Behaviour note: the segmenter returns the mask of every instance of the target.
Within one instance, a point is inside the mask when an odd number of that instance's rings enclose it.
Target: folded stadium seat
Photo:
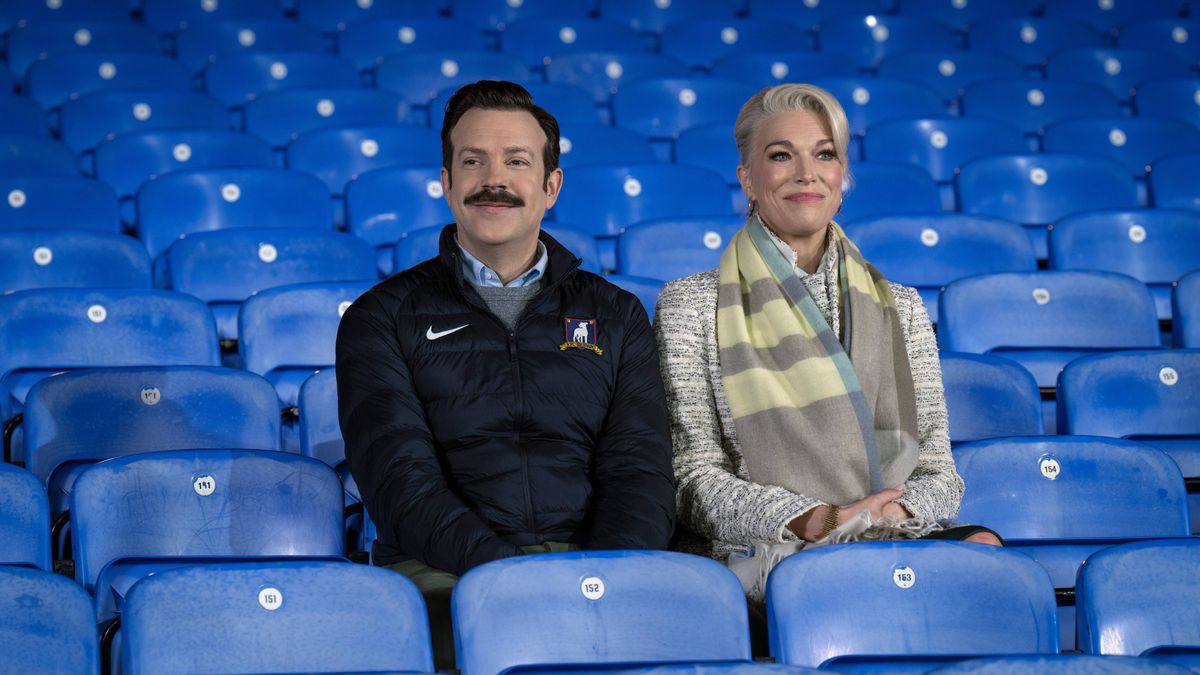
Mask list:
[[[1144,209],[1138,210],[1093,211],[1065,217],[1054,224],[1049,237],[1049,265],[1051,269],[1076,270],[1101,270],[1129,275],[1145,283],[1154,297],[1159,319],[1168,321],[1171,316],[1170,298],[1172,288],[1179,278],[1191,271],[1200,269],[1200,213],[1173,209]]]
[[[0,134],[9,135],[25,135],[39,137],[46,137],[49,133],[49,129],[44,111],[29,98],[22,96],[10,95],[11,85],[5,87],[5,77],[0,74]]]
[[[1200,271],[1183,276],[1178,282],[1173,291],[1172,297],[1173,335],[1172,344],[1177,347],[1200,348]]]
[[[594,125],[603,123],[602,116],[606,116],[607,108],[598,108],[587,91],[580,87],[561,83],[551,84],[534,82],[521,85],[531,94],[535,104],[552,113],[560,125],[568,125],[583,124]],[[441,91],[430,103],[429,108],[431,127],[440,130],[448,101],[459,87],[451,87]]]
[[[683,129],[703,124],[724,122],[732,125],[745,101],[761,89],[749,83],[715,78],[689,77],[685,78],[647,78],[624,86],[612,98],[614,126],[639,132],[653,141],[661,159],[667,162],[670,158],[672,142]]]
[[[24,78],[28,69],[34,62],[61,54],[83,52],[117,52],[140,53],[150,55],[162,53],[157,36],[145,28],[126,19],[99,21],[48,21],[31,23],[13,30],[7,38],[7,60],[13,79],[19,81]]]
[[[609,52],[635,52],[644,50],[641,36],[626,23],[615,19],[582,19],[540,18],[524,18],[507,25],[501,34],[500,51],[521,58],[525,64],[533,68],[542,68],[555,56],[572,53]]]
[[[62,107],[59,124],[62,141],[76,154],[94,149],[97,145],[118,135],[135,131],[181,128],[204,129],[228,129],[230,125],[229,115],[221,102],[204,95],[188,92],[149,90],[95,92],[70,101]]]
[[[782,19],[805,28],[819,28],[830,19],[848,16],[882,15],[888,13],[893,4],[885,0],[810,0],[800,3],[779,3],[774,0],[748,0],[748,15],[757,19]]]
[[[691,75],[687,65],[675,59],[660,55],[640,52],[589,52],[553,56],[546,65],[546,78],[549,83],[571,84],[589,90],[597,104],[607,104],[612,96],[628,83],[647,78],[682,78]]]
[[[1023,154],[996,156],[974,160],[965,164],[956,179],[956,184],[961,211],[968,214],[992,216],[1014,221],[1026,226],[1039,258],[1047,256],[1046,226],[1072,213],[1096,209],[1134,208],[1138,206],[1136,183],[1123,166],[1114,160],[1096,156],[1061,154]]]
[[[953,28],[934,19],[872,14],[864,16],[843,16],[823,22],[817,34],[818,49],[823,52],[840,54],[851,60],[861,68],[872,70],[878,67],[884,58],[894,54],[913,50],[950,52],[962,50],[961,40]]]
[[[213,0],[139,0],[145,23],[156,32],[162,34],[176,33],[186,29],[193,24],[236,19],[262,19],[283,18],[283,6],[276,0],[238,0],[234,2]]]
[[[858,219],[882,215],[931,214],[942,212],[942,199],[938,187],[926,170],[917,166],[901,163],[862,161],[851,166],[852,181],[849,186],[844,185],[843,201],[837,219],[842,222],[850,222]]]
[[[152,257],[158,258],[177,240],[190,233],[235,228],[277,228],[331,230],[329,193],[320,181],[306,173],[266,167],[214,168],[173,172],[148,183],[138,193],[139,236]]]
[[[47,176],[60,176],[75,177],[79,175],[74,156],[68,148],[60,142],[46,137],[7,133],[0,133],[0,178],[12,179]]]
[[[560,125],[560,166],[565,169],[594,164],[607,164],[624,162],[635,163],[654,163],[657,158],[654,148],[646,137],[636,131],[597,124],[570,123],[565,125]]]
[[[700,0],[686,3],[680,2],[675,3],[658,0],[599,0],[599,15],[605,19],[623,22],[634,30],[644,33],[661,34],[667,25],[683,20],[703,18],[720,19],[732,19],[735,15],[735,10],[740,3],[734,3],[727,0]]]
[[[244,110],[245,131],[265,140],[280,152],[289,143],[304,133],[329,127],[391,125],[402,123],[408,115],[409,106],[394,94],[370,89],[305,89],[278,91],[264,94],[247,103]]]
[[[61,2],[47,2],[47,0],[11,0],[0,5],[0,33],[7,33],[12,29],[32,23],[42,23],[50,21],[94,21],[125,20],[129,18],[131,4],[126,0],[65,0]]]
[[[242,304],[238,319],[239,349],[243,368],[264,376],[273,383],[284,406],[296,406],[301,383],[317,370],[334,365],[336,335],[341,316],[358,297],[375,285],[375,281],[354,283],[301,284],[264,290]]]
[[[61,54],[33,62],[28,71],[25,85],[28,95],[44,109],[49,110],[57,108],[70,100],[93,92],[127,89],[156,89],[169,91],[186,92],[191,90],[190,76],[180,62],[167,57],[153,54],[110,52],[76,52]]]
[[[736,576],[723,565],[705,557],[665,551],[585,551],[519,556],[478,566],[463,576],[453,593],[454,637],[458,667],[464,675],[506,672],[517,666],[538,666],[560,673],[571,665],[599,667],[605,664],[632,666],[665,663],[751,660],[748,622],[744,594]]]
[[[871,125],[882,121],[900,118],[946,116],[949,110],[934,89],[912,82],[867,76],[817,78],[813,83],[829,91],[842,105],[847,114],[851,135],[862,136]]]
[[[994,218],[970,216],[956,213],[906,215],[882,215],[853,221],[845,227],[846,233],[867,259],[892,281],[916,288],[921,295],[932,322],[938,323],[937,299],[945,285],[957,279],[980,274],[1034,271],[1038,267],[1034,250],[1023,228],[1012,222]]]
[[[662,28],[661,51],[666,56],[678,59],[693,68],[709,68],[714,62],[723,57],[754,50],[763,45],[787,45],[796,51],[812,51],[812,46],[803,27],[781,18],[740,19],[730,18],[694,18],[675,21]]]
[[[41,673],[85,673],[93,675],[101,672],[97,634],[90,596],[76,584],[60,575],[41,570],[18,567],[0,567],[0,622],[0,649],[5,655],[5,665],[14,672]]]
[[[1149,177],[1149,187],[1152,205],[1161,208],[1180,208],[1200,211],[1200,193],[1195,186],[1195,177],[1200,169],[1200,153],[1177,155],[1161,159],[1153,164]]]
[[[994,120],[1016,126],[1029,136],[1038,136],[1046,126],[1064,120],[1093,116],[1119,116],[1123,114],[1118,99],[1103,87],[1093,83],[1058,80],[1041,80],[1029,78],[1008,78],[976,83],[965,87],[961,107],[962,115],[967,118]]]
[[[1170,18],[1177,17],[1179,13],[1178,3],[1173,0],[1044,0],[1043,12],[1049,18],[1067,18],[1087,24],[1097,31],[1105,33],[1112,33],[1121,27],[1138,20],[1150,18]]]
[[[199,73],[217,59],[234,54],[293,52],[326,52],[325,44],[317,29],[280,17],[269,19],[230,19],[192,24],[176,36],[176,57],[193,73]]]
[[[1139,85],[1134,100],[1134,107],[1138,116],[1152,118],[1162,118],[1178,120],[1200,128],[1200,82],[1189,78],[1147,80]],[[1196,34],[1200,37],[1200,27]],[[0,98],[0,106],[4,102]]]
[[[939,299],[938,345],[945,350],[975,353],[993,353],[1017,361],[1031,372],[1043,392],[1043,411],[1046,433],[1055,433],[1055,421],[1052,395],[1059,370],[1071,360],[1092,353],[1122,349],[1159,347],[1161,340],[1153,301],[1145,285],[1127,276],[1104,272],[1050,271],[1046,272],[989,274],[965,278],[949,283]]]
[[[425,604],[416,586],[403,576],[387,570],[336,562],[281,562],[275,563],[213,565],[169,571],[146,580],[131,592],[122,622],[123,644],[122,662],[130,675],[204,670],[210,672],[434,672]],[[197,602],[178,603],[179,597],[197,597]]]
[[[971,354],[942,351],[940,355],[942,381],[949,415],[949,431],[952,447],[957,447],[960,443],[999,437],[1040,435],[1044,432],[1039,390],[1031,374],[1015,361],[987,354]]]
[[[1153,447],[1129,441],[1088,436],[1039,436],[1002,438],[962,444],[955,448],[955,464],[967,487],[958,516],[959,521],[984,525],[1002,534],[1007,549],[1026,555],[1044,567],[1060,598],[1058,612],[1061,644],[1064,650],[1074,650],[1074,606],[1069,590],[1074,589],[1077,569],[1092,554],[1113,545],[1141,539],[1189,535],[1187,500],[1183,477],[1170,457]]]
[[[621,288],[634,294],[642,304],[647,314],[649,321],[653,323],[658,296],[664,285],[664,281],[659,279],[618,274],[605,275],[607,280]]]
[[[943,209],[952,210],[956,207],[953,181],[959,170],[966,162],[983,157],[1024,152],[1028,149],[1024,135],[1018,128],[1002,122],[986,119],[941,116],[883,121],[870,126],[863,141],[865,157],[871,161],[902,162],[924,167],[939,184]]]
[[[296,14],[300,22],[316,28],[325,33],[340,33],[356,23],[360,26],[366,26],[377,23],[386,25],[390,20],[400,18],[421,21],[438,17],[444,3],[440,1],[412,0],[294,0]]]
[[[1082,48],[1063,51],[1051,56],[1047,64],[1047,77],[1053,79],[1075,80],[1100,84],[1122,101],[1129,101],[1136,91],[1136,87],[1143,81],[1168,77],[1186,77],[1190,75],[1189,64],[1170,55],[1133,48]]]
[[[375,248],[378,270],[383,276],[401,268],[393,268],[391,263],[394,243],[409,232],[428,227],[441,228],[455,219],[444,199],[439,167],[431,164],[426,166],[395,166],[366,171],[346,186],[346,221],[349,232],[361,238]]]
[[[405,12],[393,17],[368,20],[357,20],[347,23],[338,35],[338,53],[343,57],[353,60],[361,72],[372,69],[389,56],[439,50],[483,50],[488,47],[483,33],[465,21]],[[375,7],[385,3],[375,2]],[[349,4],[357,9],[352,0]],[[422,3],[427,6],[432,3]]]
[[[686,218],[665,218],[639,222],[627,227],[618,238],[618,269],[621,274],[652,278],[667,281],[717,268],[721,255],[732,238],[745,223],[745,218],[739,215],[730,216]]]
[[[422,106],[426,105],[443,90],[484,79],[506,80],[524,84],[533,79],[528,67],[516,56],[480,50],[439,50],[427,52],[408,53],[384,57],[375,70],[375,84],[378,89],[395,93],[407,102]],[[435,111],[430,117],[440,119],[441,115]]]
[[[969,28],[967,38],[968,48],[972,51],[1007,55],[1016,58],[1028,68],[1042,68],[1050,56],[1064,50],[1078,48],[1101,47],[1104,43],[1100,34],[1085,24],[1068,17],[1060,19],[1041,17],[1022,16],[1009,18],[993,18],[973,23]]]
[[[1200,400],[1200,349],[1129,351],[1080,358],[1066,366],[1058,379],[1058,416],[1064,433],[1126,438],[1157,447],[1172,457],[1188,483],[1192,533],[1200,532],[1200,421],[1195,414]]]
[[[411,165],[415,162],[431,162],[442,156],[439,132],[427,128],[410,125],[380,125],[361,127],[347,127],[316,130],[303,134],[287,147],[287,163],[290,168],[309,172],[321,179],[335,196],[344,194],[349,183],[365,172],[384,167]]]
[[[4,215],[0,219],[0,232],[15,230],[82,229],[111,233],[121,232],[117,196],[107,185],[96,180],[73,175],[69,176],[41,176],[0,178],[0,210]],[[62,195],[70,195],[70,199],[63,199]]]
[[[881,61],[878,72],[880,77],[912,80],[936,90],[944,101],[956,101],[966,86],[973,83],[998,78],[1020,77],[1023,73],[1022,64],[1014,58],[1003,54],[975,51],[923,51],[894,54],[886,57]],[[949,7],[949,0],[942,0]]]
[[[854,668],[914,672],[975,655],[1056,653],[1059,647],[1053,589],[1043,569],[1025,557],[1001,548],[942,541],[910,541],[906,542],[862,542],[801,552],[783,559],[769,576],[766,591],[771,653],[777,662],[840,670]]]
[[[899,7],[899,14],[906,16],[931,18],[959,30],[966,30],[973,26],[1000,18],[1023,16],[1031,16],[1040,6],[1040,0],[976,0],[972,1],[956,0],[903,0]]]
[[[857,75],[858,69],[854,64],[840,55],[818,52],[794,51],[757,51],[731,54],[715,61],[710,71],[713,77],[742,81],[765,87],[791,82],[804,82],[823,77],[845,77]]]
[[[56,287],[151,288],[151,261],[141,243],[129,236],[86,230],[47,228],[43,229],[0,232],[0,293],[9,293],[20,290]]]
[[[28,470],[8,464],[0,464],[0,567],[15,565],[34,567],[47,571],[51,571],[50,540],[50,519],[48,501],[44,487]],[[5,607],[7,616],[12,608]],[[5,630],[0,626],[0,635]]]
[[[1200,21],[1194,18],[1182,19],[1176,18],[1165,18],[1138,20],[1120,27],[1117,40],[1118,46],[1166,53],[1185,63],[1194,64],[1200,62]]]
[[[518,2],[507,0],[451,0],[450,5],[452,14],[454,18],[472,23],[479,29],[491,32],[503,32],[508,25],[520,20],[541,18],[580,20],[588,18],[591,3],[581,2],[562,2],[558,0],[522,0]]]
[[[1077,588],[1078,615],[1078,646],[1085,653],[1093,654],[1138,656],[1151,663],[1174,662],[1194,670],[1200,663],[1200,603],[1197,591],[1200,587],[1200,540],[1193,538],[1185,540],[1139,542],[1109,549],[1093,556],[1081,567]],[[1128,584],[1131,575],[1144,579],[1145,583]]]
[[[293,89],[332,88],[351,88],[362,85],[362,81],[354,64],[350,60],[328,54],[292,51],[265,53],[226,53],[215,58],[204,71],[207,93],[231,107],[242,105],[265,93]]]

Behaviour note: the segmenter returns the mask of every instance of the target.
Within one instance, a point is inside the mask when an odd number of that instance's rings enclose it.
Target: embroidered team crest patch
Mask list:
[[[565,350],[569,348],[576,348],[592,351],[598,356],[603,354],[603,350],[597,345],[597,321],[593,319],[568,318],[564,318],[565,337],[566,341],[560,345],[560,350]]]

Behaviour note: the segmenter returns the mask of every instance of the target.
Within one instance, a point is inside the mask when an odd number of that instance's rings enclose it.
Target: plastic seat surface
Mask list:
[[[38,569],[0,566],[0,649],[5,653],[5,666],[15,672],[77,674],[97,675],[100,671],[98,638],[92,610],[92,600],[81,587],[60,575]]]
[[[1118,98],[1100,85],[1090,82],[1051,79],[1009,78],[974,83],[965,87],[962,99],[962,115],[968,118],[990,119],[1016,126],[1027,134],[1036,134],[1049,125],[1059,121],[1091,116],[1119,116],[1123,114]]]
[[[657,161],[654,149],[646,137],[636,131],[597,124],[586,124],[577,123],[560,126],[560,166],[564,169],[593,164],[630,163],[652,163]]]
[[[635,52],[643,49],[641,38],[635,30],[622,21],[607,19],[524,18],[506,25],[500,37],[500,52],[516,55],[531,67],[542,67],[551,57],[569,53],[592,52]]]
[[[1046,127],[1043,139],[1044,151],[1051,153],[1069,153],[1102,155],[1122,163],[1133,176],[1142,178],[1153,163],[1163,157],[1174,154],[1200,152],[1200,129],[1181,121],[1140,117],[1105,117],[1063,121]]]
[[[437,17],[442,8],[443,2],[428,2],[421,0],[373,0],[369,2],[361,2],[357,0],[295,0],[297,17],[300,22],[317,28],[326,33],[341,32],[356,24],[362,26],[384,22],[399,17],[423,20]]]
[[[600,12],[602,17],[623,22],[635,30],[645,33],[662,33],[666,26],[682,20],[700,18],[733,18],[736,3],[732,3],[727,0],[701,0],[688,3],[668,3],[651,0],[604,0],[600,3]]]
[[[74,175],[61,176],[23,176],[0,179],[0,211],[5,215],[0,220],[0,232],[9,230],[70,229],[82,229],[116,234],[121,230],[116,193],[104,183]],[[70,200],[60,198],[65,194],[72,195]]]
[[[799,51],[810,51],[811,47],[802,28],[791,21],[778,17],[767,19],[740,19],[731,17],[725,18],[703,18],[681,19],[664,26],[661,39],[661,50],[664,55],[677,59],[694,68],[709,66],[720,58],[754,49],[758,45],[788,45]]]
[[[1194,64],[1200,61],[1200,22],[1196,18],[1182,19],[1177,17],[1167,18],[1143,18],[1139,16],[1137,20],[1120,27],[1118,37],[1118,46],[1166,53],[1185,63]]]
[[[854,164],[851,169],[853,180],[849,190],[844,192],[840,218],[844,218],[848,222],[862,218],[893,214],[940,213],[942,209],[940,193],[930,174],[922,167],[901,163],[864,161]]]
[[[670,218],[638,222],[625,229],[618,239],[618,255],[619,269],[622,274],[660,279],[666,281],[717,268],[721,255],[733,236],[745,224],[745,218],[734,215],[721,217],[684,219]]]
[[[947,115],[947,107],[936,91],[923,85],[908,81],[864,76],[846,77],[822,77],[813,83],[831,92],[843,106],[853,135],[863,135],[871,125],[887,120],[911,117],[936,117]]]
[[[873,14],[865,16],[843,16],[823,22],[817,35],[819,49],[824,52],[842,53],[863,68],[877,68],[886,57],[899,53],[916,50],[929,51],[953,51],[961,49],[960,41],[952,28],[934,19]]]
[[[332,467],[336,468],[345,461],[344,440],[341,433],[337,408],[337,388],[336,371],[332,366],[319,371],[307,379],[301,387],[298,398],[301,454],[320,460]]]
[[[1134,105],[1139,116],[1172,119],[1187,123],[1200,129],[1200,82],[1189,78],[1166,78],[1149,80],[1139,85],[1135,96]],[[1196,34],[1200,37],[1200,25],[1196,29]]]
[[[522,85],[530,94],[535,104],[550,112],[562,126],[580,124],[599,124],[601,120],[601,111],[595,104],[589,92],[580,87],[562,83],[551,83],[531,82]],[[445,109],[450,98],[457,91],[457,87],[451,87],[441,91],[429,104],[431,127],[437,129],[442,125]]]
[[[520,57],[481,50],[439,50],[389,56],[382,59],[376,70],[376,85],[379,89],[395,93],[408,102],[422,106],[437,96],[440,91],[483,79],[505,80],[522,83],[531,79],[531,73]]]
[[[318,31],[306,25],[281,18],[264,19],[233,19],[191,24],[176,37],[176,56],[192,73],[197,73],[216,60],[227,55],[263,52],[325,52],[325,46]]]
[[[186,92],[143,90],[139,91],[109,91],[93,93],[68,102],[63,107],[61,113],[61,136],[64,143],[76,153],[91,149],[100,143],[121,134],[137,131],[176,128],[211,129],[228,129],[230,125],[228,113],[221,102],[204,95]]]
[[[467,21],[431,16],[421,16],[419,12],[404,11],[402,15],[397,15],[365,21],[358,20],[347,23],[338,36],[338,53],[343,57],[352,59],[360,70],[368,70],[378,65],[385,57],[416,52],[442,50],[482,50],[488,48],[483,34]],[[357,5],[351,0],[350,5],[358,9]],[[387,3],[375,2],[374,7]],[[306,3],[301,1],[301,11]],[[426,7],[431,3],[420,3]]]
[[[141,0],[142,10],[146,24],[157,33],[177,33],[196,23],[203,23],[236,19],[263,19],[282,18],[284,6],[273,0],[239,0],[235,2],[208,2],[193,0],[189,2],[181,2],[177,0]]]
[[[1200,210],[1200,194],[1195,190],[1193,178],[1200,169],[1200,154],[1193,153],[1169,156],[1154,163],[1149,178],[1149,184],[1153,205],[1157,207],[1179,208],[1195,210]]]
[[[501,560],[474,568],[461,578],[452,598],[457,664],[463,673],[496,673],[515,666],[619,663],[627,666],[663,662],[749,660],[750,648],[744,594],[734,575],[717,562],[697,556],[663,551],[589,551],[572,553],[549,553]]]
[[[614,126],[633,130],[650,137],[661,138],[673,138],[686,128],[702,124],[722,122],[732,124],[743,102],[758,91],[758,87],[747,83],[723,79],[690,77],[686,78],[649,78],[625,85],[612,97]]]
[[[571,53],[553,56],[546,65],[546,75],[548,83],[561,83],[579,86],[590,92],[597,103],[605,103],[626,84],[642,79],[655,78],[680,78],[689,76],[691,72],[686,64],[671,57],[637,51],[624,52],[599,52]]]
[[[124,0],[65,0],[60,3],[49,3],[44,0],[11,0],[0,7],[0,32],[8,32],[10,28],[49,21],[95,21],[128,20],[131,6]]]
[[[160,46],[156,36],[150,31],[127,20],[91,21],[77,20],[34,22],[12,31],[7,41],[7,59],[9,68],[15,80],[21,80],[33,62],[60,54],[85,51],[98,52],[126,52],[146,54],[160,53]]]
[[[837,54],[801,51],[756,51],[731,54],[714,61],[710,73],[715,77],[748,82],[762,87],[798,81],[809,81],[824,77],[845,77],[858,75],[858,69],[852,62]]]
[[[409,112],[409,106],[394,94],[370,89],[344,88],[340,89],[319,89],[285,90],[266,93],[245,105],[245,131],[269,142],[274,148],[282,148],[306,132],[329,127],[393,125],[402,123]]]
[[[121,198],[135,195],[143,183],[173,171],[188,169],[236,167],[270,167],[276,165],[268,144],[250,135],[231,131],[213,130],[166,129],[129,133],[100,144],[96,149],[95,162],[96,177],[111,186]]]
[[[1173,338],[1173,345],[1177,347],[1200,348],[1200,273],[1190,273],[1179,280],[1172,294]]]
[[[45,488],[28,470],[9,464],[0,464],[0,566],[18,565],[31,566],[47,571],[51,571],[50,540],[50,513]],[[12,608],[5,607],[5,617]],[[7,632],[0,628],[0,634]]]
[[[879,65],[878,74],[883,77],[916,81],[937,91],[943,100],[956,100],[965,86],[973,83],[992,79],[1022,76],[1024,71],[1021,63],[1013,57],[997,53],[970,51],[920,51],[894,54],[883,59]]]
[[[1177,4],[1171,0],[1151,0],[1147,1],[1115,0],[1100,2],[1093,0],[1045,0],[1043,9],[1046,16],[1067,18],[1085,23],[1098,31],[1108,32],[1138,20],[1148,18],[1165,18],[1177,16],[1178,12]]]
[[[680,133],[675,145],[675,161],[680,164],[699,166],[721,174],[728,185],[739,186],[736,170],[742,160],[735,144],[730,142],[733,137],[733,124],[729,122],[720,122],[713,124],[705,124],[687,128]]]
[[[905,162],[925,168],[937,182],[952,181],[960,167],[969,161],[993,155],[1021,153],[1028,149],[1023,133],[1017,128],[1001,122],[985,119],[943,116],[941,117],[905,119],[880,122],[869,127],[864,142],[864,154],[869,161]]]
[[[1031,374],[1015,361],[986,354],[972,354],[942,351],[940,357],[942,380],[950,422],[949,434],[952,444],[998,437],[1041,435],[1044,431],[1039,389]]]
[[[85,288],[152,288],[151,261],[141,243],[127,236],[86,230],[46,229],[5,232],[0,232],[0,293],[39,288],[62,287]]]
[[[66,146],[55,140],[45,137],[20,134],[2,133],[0,137],[0,178],[25,178],[39,176],[79,176],[74,156]]]
[[[969,28],[967,40],[970,50],[1008,55],[1016,58],[1027,66],[1041,66],[1051,54],[1075,48],[1099,47],[1103,44],[1099,32],[1072,17],[1054,18],[1028,16],[1026,11],[1026,16],[999,17],[973,23]]]
[[[1052,79],[1069,79],[1097,83],[1108,89],[1113,95],[1122,100],[1130,99],[1137,85],[1146,80],[1168,77],[1185,77],[1189,75],[1188,64],[1165,54],[1131,48],[1082,48],[1063,51],[1051,56],[1047,64],[1047,76]]]
[[[22,136],[46,137],[49,133],[45,112],[29,98],[22,96],[8,95],[12,88],[5,75],[0,75],[0,134]]]
[[[1027,655],[992,657],[971,660],[930,671],[939,675],[1036,675],[1051,672],[1061,675],[1089,675],[1100,672],[1110,675],[1186,675],[1191,671],[1186,667],[1134,657],[1101,656],[1072,653],[1054,655]]]
[[[873,14],[877,15],[884,14],[892,8],[886,0],[840,0],[836,2],[824,1],[797,4],[791,3],[782,4],[769,0],[748,0],[748,12],[750,16],[758,18],[783,18],[805,27],[813,26],[818,28],[830,19],[845,16],[863,16]]]
[[[952,0],[906,0],[900,8],[901,15],[932,18],[958,29],[967,29],[1000,17],[1031,16],[1040,5],[1039,0],[976,0],[972,2],[963,2]]]
[[[199,669],[212,673],[293,672],[321,669],[327,672],[433,672],[433,666],[425,604],[416,586],[402,575],[369,566],[335,562],[296,562],[265,564],[227,564],[166,571],[141,582],[130,591],[122,621],[122,662],[131,674],[189,672]],[[263,649],[268,644],[289,644],[288,649]],[[197,602],[178,603],[178,597],[197,597]]]
[[[186,92],[191,90],[190,76],[179,62],[164,56],[152,54],[109,52],[75,52],[56,55],[33,63],[28,70],[26,81],[28,95],[43,108],[49,110],[60,106],[70,100],[96,91],[129,89],[153,89]]]
[[[397,166],[375,169],[364,173],[346,186],[346,219],[349,232],[361,238],[376,248],[381,262],[391,257],[393,244],[408,233],[431,227],[439,228],[455,220],[445,200],[440,177],[440,166]],[[389,265],[379,264],[380,271],[391,272]]]
[[[423,127],[408,125],[375,126],[331,128],[312,131],[302,135],[289,145],[287,151],[287,164],[289,168],[309,172],[324,181],[332,194],[339,195],[345,192],[348,183],[367,171],[384,167],[412,165],[414,160],[429,161],[442,156],[439,132]]]
[[[506,0],[455,0],[452,5],[452,15],[456,18],[473,22],[476,27],[488,31],[504,31],[508,25],[520,20],[541,18],[581,20],[588,17],[590,7],[585,3],[566,3],[553,0],[523,0],[517,4]]]
[[[205,68],[204,75],[207,93],[229,106],[240,105],[264,93],[292,89],[325,88],[352,88],[362,83],[353,61],[320,52],[277,51],[268,53],[227,53],[219,55]]]

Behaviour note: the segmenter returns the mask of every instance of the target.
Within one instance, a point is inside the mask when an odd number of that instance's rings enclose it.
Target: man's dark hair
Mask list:
[[[555,118],[548,112],[535,104],[530,93],[520,85],[506,81],[481,80],[464,86],[454,93],[447,102],[441,133],[443,157],[443,167],[448,171],[448,180],[452,181],[452,162],[454,149],[450,137],[453,129],[465,113],[474,108],[487,110],[526,111],[533,116],[548,139],[543,149],[544,177],[544,189],[548,184],[549,175],[559,166],[560,144],[559,126]]]

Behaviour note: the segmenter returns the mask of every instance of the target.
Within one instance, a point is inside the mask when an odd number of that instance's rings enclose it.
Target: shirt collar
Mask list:
[[[488,267],[459,244],[456,237],[455,241],[462,256],[462,270],[465,276],[476,286],[494,287],[523,287],[539,280],[545,273],[549,259],[547,249],[542,242],[538,240],[537,259],[531,268],[507,284],[502,283],[500,277],[495,271]]]
[[[798,263],[796,252],[769,227],[764,224],[764,229],[770,238],[787,260],[791,262],[795,273],[799,278],[803,279],[810,275]],[[827,270],[831,265],[831,250],[834,246],[834,236],[831,228],[827,235],[826,247],[816,270]]]

